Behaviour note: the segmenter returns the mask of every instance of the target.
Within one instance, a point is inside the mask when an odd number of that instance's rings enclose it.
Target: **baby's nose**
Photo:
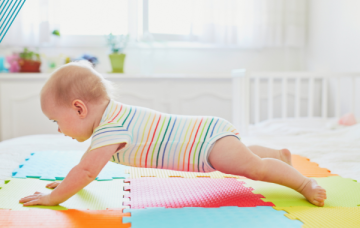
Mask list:
[[[58,132],[61,133],[62,133],[59,127],[58,128]]]

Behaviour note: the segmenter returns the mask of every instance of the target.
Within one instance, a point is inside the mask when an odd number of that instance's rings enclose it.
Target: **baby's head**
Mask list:
[[[51,120],[58,123],[58,131],[75,139],[80,142],[84,141],[91,137],[93,131],[97,126],[107,105],[112,97],[111,92],[112,85],[93,69],[90,63],[86,61],[80,61],[67,64],[57,69],[50,77],[44,86],[41,91],[41,107],[44,114]]]

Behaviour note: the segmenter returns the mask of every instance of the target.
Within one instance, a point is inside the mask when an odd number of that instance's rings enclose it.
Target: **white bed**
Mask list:
[[[322,167],[330,169],[334,173],[342,176],[360,180],[360,124],[348,127],[342,127],[337,125],[334,120],[326,120],[318,118],[310,119],[297,120],[293,119],[283,120],[271,120],[260,123],[255,126],[250,126],[248,136],[242,138],[243,142],[248,145],[256,144],[276,148],[289,148],[293,153],[305,156],[316,162]],[[89,145],[89,140],[83,143],[79,143],[67,137],[60,135],[52,135],[36,135],[20,137],[4,141],[0,143],[0,179],[4,180],[11,177],[11,173],[31,152],[43,150],[86,150]]]

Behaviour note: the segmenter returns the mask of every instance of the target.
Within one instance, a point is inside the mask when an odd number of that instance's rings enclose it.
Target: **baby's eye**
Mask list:
[[[56,119],[55,121],[54,119],[53,122],[57,123]]]

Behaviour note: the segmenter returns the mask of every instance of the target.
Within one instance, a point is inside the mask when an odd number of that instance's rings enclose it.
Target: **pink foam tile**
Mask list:
[[[260,199],[265,197],[259,194],[254,194],[252,188],[243,186],[244,182],[242,182],[232,178],[221,179],[203,178],[196,178],[192,179],[184,178],[166,178],[144,177],[146,178],[130,179],[124,181],[131,184],[123,189],[130,192],[130,194],[125,195],[126,198],[130,198],[130,202],[124,202],[124,206],[129,206],[133,209],[152,207],[180,208],[185,207],[204,207],[208,208],[215,207],[233,206],[244,207],[267,206],[274,206],[274,204],[270,202],[265,202]]]

